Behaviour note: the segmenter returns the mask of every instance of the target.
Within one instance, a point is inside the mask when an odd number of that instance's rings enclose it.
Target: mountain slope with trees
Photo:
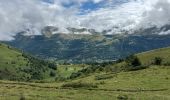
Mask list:
[[[56,69],[57,71],[57,65],[56,67],[55,63],[42,60],[29,55],[7,45],[3,44],[0,43],[0,79],[15,80],[24,81],[37,80],[41,80],[46,78],[51,77],[50,74],[51,72],[55,72]]]
[[[101,61],[110,61],[125,57],[132,54],[150,50],[160,48],[166,47],[170,46],[170,35],[158,35],[156,34],[148,35],[99,35],[95,34],[95,35],[72,34],[56,34],[49,37],[48,38],[42,35],[34,36],[25,36],[21,34],[19,34],[15,36],[15,40],[6,42],[4,43],[8,43],[10,45],[37,56],[43,58],[48,59],[52,59],[58,61],[72,63],[82,63],[94,61],[94,62]]]

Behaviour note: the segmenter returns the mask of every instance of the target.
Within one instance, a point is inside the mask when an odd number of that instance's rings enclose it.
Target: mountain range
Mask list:
[[[21,32],[16,35],[14,40],[10,41],[6,41],[4,42],[12,46],[20,49],[24,51],[45,59],[56,60],[54,61],[63,62],[76,63],[91,62],[98,61],[96,62],[109,61],[116,60],[127,56],[131,54],[137,53],[154,49],[170,46],[170,35],[164,33],[167,33],[170,28],[170,25],[165,25],[164,27],[156,28],[158,27],[153,27],[145,29],[141,29],[137,31],[136,30],[134,34],[128,34],[125,32],[121,34],[115,34],[111,35],[107,34],[100,34],[95,31],[96,30],[91,29],[81,28],[83,29],[69,28],[68,29],[70,33],[71,34],[57,33],[58,28],[50,26],[46,27],[42,31],[42,35],[24,35],[24,32]],[[88,32],[92,34],[82,34],[82,32]],[[106,30],[102,32],[107,32],[110,30],[106,31]],[[75,34],[75,32],[79,33],[80,34]]]

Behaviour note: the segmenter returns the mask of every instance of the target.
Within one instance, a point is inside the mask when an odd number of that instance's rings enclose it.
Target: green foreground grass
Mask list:
[[[52,83],[24,83],[18,82],[4,81],[0,81],[0,100],[20,100],[21,98],[25,98],[25,100],[117,100],[119,95],[120,96],[124,96],[124,95],[128,96],[129,100],[170,100],[170,66],[151,66],[150,68],[138,71],[125,72],[117,73],[119,74],[107,73],[96,73],[84,78],[81,78],[74,80],[64,82]],[[95,84],[99,87],[97,88],[63,88],[62,85],[65,84],[71,83],[75,83],[77,82]],[[95,77],[101,75],[112,75],[113,77],[106,79],[100,80],[96,80]]]

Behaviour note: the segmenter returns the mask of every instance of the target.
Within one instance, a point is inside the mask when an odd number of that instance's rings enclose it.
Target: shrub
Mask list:
[[[55,77],[56,76],[56,72],[55,71],[51,71],[50,74],[51,77]]]
[[[170,62],[167,62],[162,65],[166,66],[170,66]]]
[[[101,84],[100,85],[106,84],[105,81],[102,81],[97,84]]]
[[[57,70],[57,65],[54,63],[50,63],[49,62],[48,67],[54,70]]]
[[[68,67],[65,67],[65,71],[68,71]]]
[[[73,79],[79,77],[83,74],[81,71],[77,71],[79,72],[73,73],[71,74],[70,79]]]
[[[155,57],[154,60],[153,64],[156,65],[161,65],[162,63],[162,58],[160,57]]]
[[[148,66],[142,66],[142,65],[138,57],[134,55],[132,55],[128,57],[127,56],[126,60],[125,60],[127,64],[125,68],[123,69],[125,70],[132,71],[144,69]]]

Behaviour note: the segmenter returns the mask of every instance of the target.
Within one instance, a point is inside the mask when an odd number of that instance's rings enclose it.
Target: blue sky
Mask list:
[[[107,1],[98,2],[100,3],[95,3],[91,1],[83,3],[81,7],[79,8],[83,10],[88,10],[93,11],[91,10],[96,10],[105,6],[106,2]]]
[[[68,8],[75,6],[79,6],[80,11],[82,11],[82,13],[87,11],[91,12],[89,11],[94,11],[100,9],[100,8],[104,8],[110,6],[114,6],[119,5],[123,3],[127,3],[129,1],[127,0],[93,0],[95,1],[91,0],[86,0],[80,4],[79,5],[76,1],[75,3],[76,0],[70,0],[70,2],[68,3],[63,3],[63,7],[64,6]],[[43,0],[44,2],[53,3],[54,3],[54,0]],[[112,4],[108,4],[111,2],[112,2]]]
[[[73,2],[75,1],[67,3],[63,3],[63,7],[64,6],[68,8],[75,6],[79,6],[79,9],[84,12],[88,10],[89,11],[93,11],[106,6],[107,0],[102,0],[99,2],[97,2],[97,3],[90,0],[88,0],[82,3],[80,4],[82,5],[78,5],[77,2]],[[54,3],[54,0],[42,0],[49,3]]]

